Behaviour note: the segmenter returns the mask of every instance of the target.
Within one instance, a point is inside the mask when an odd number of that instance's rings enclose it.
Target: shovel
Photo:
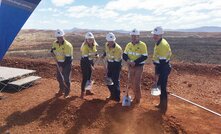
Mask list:
[[[114,85],[114,84],[111,78],[108,77],[107,74],[108,71],[106,70],[108,70],[107,67],[106,61],[107,60],[103,59],[103,63],[105,74],[104,80],[105,84],[109,86]]]
[[[87,80],[85,88],[85,90],[91,90],[94,83],[94,81],[92,80]],[[100,59],[98,54],[97,56],[93,57],[95,58],[94,65],[94,66],[91,65],[92,70],[96,70],[95,69],[95,65],[99,63]],[[94,71],[92,71],[91,77],[92,76]]]
[[[105,77],[104,82],[105,80],[105,84],[109,86],[114,85],[114,84],[111,78],[107,77]]]
[[[155,96],[159,96],[161,93],[160,87],[157,86],[157,82],[159,78],[159,76],[157,75],[155,75],[155,83],[152,89],[151,90],[151,95]]]
[[[56,61],[56,66],[61,77],[64,85],[66,89],[67,88],[69,87],[67,86],[66,83],[64,79],[64,75],[63,77],[62,72],[58,64],[58,62],[53,51],[51,52],[53,59],[54,57],[55,63]]]
[[[161,94],[161,90],[157,87],[155,87],[151,89],[151,95],[156,96],[162,95]]]
[[[85,88],[85,90],[91,90],[92,88],[92,86],[94,82],[95,81],[87,80]]]
[[[123,97],[122,106],[131,106],[131,96],[129,96],[129,85],[130,75],[130,71],[128,66],[128,77],[126,89],[126,95]]]

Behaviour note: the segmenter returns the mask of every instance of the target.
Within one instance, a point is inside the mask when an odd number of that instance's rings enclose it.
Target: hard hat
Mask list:
[[[85,39],[94,39],[94,35],[90,32],[87,32],[85,36]]]
[[[65,34],[63,30],[61,29],[57,29],[55,33],[55,37],[63,37]]]
[[[111,32],[106,35],[106,40],[109,41],[115,41],[116,39],[115,35]]]
[[[151,34],[160,35],[164,34],[163,28],[160,26],[159,26],[155,28],[154,29],[151,33]]]
[[[130,33],[130,35],[140,35],[140,31],[136,29],[133,29]]]

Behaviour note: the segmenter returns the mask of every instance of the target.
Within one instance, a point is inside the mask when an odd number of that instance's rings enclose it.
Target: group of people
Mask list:
[[[97,51],[97,47],[98,45],[93,34],[94,33],[89,32],[85,34],[85,39],[80,49],[81,53],[81,58],[80,63],[82,75],[81,92],[81,98],[84,98],[85,95],[93,95],[90,88],[94,82],[91,80],[91,76],[94,66],[94,60],[99,58],[105,60],[106,63],[105,80],[109,81],[107,85],[110,92],[110,96],[106,99],[113,100],[119,102],[120,100],[120,82],[119,78],[122,65],[122,60],[124,60],[128,66],[129,82],[131,83],[134,94],[133,103],[138,104],[140,103],[141,95],[141,79],[143,71],[143,67],[148,57],[148,52],[146,44],[140,40],[140,30],[134,29],[130,32],[131,38],[131,42],[128,43],[123,51],[120,45],[116,41],[116,36],[111,32],[106,35],[106,41],[104,49],[104,52],[100,57]],[[155,67],[155,85],[161,89],[160,102],[156,107],[160,109],[161,112],[165,113],[167,109],[167,104],[168,100],[167,93],[167,81],[171,70],[171,66],[169,62],[172,54],[171,49],[169,44],[163,37],[164,32],[162,27],[156,27],[152,32],[152,37],[155,43],[154,51],[152,60]],[[60,95],[64,94],[64,98],[69,98],[70,88],[71,69],[73,57],[73,47],[64,37],[65,34],[63,30],[58,29],[55,34],[57,40],[53,42],[51,52],[55,58],[57,63],[57,79],[59,83],[59,91],[55,94]],[[90,90],[86,90],[89,88]]]

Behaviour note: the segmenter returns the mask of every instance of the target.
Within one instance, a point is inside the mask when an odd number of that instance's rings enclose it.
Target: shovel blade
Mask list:
[[[89,80],[88,80],[85,87],[85,90],[91,90],[92,88],[92,86],[94,82]]]
[[[126,96],[123,97],[122,106],[131,106],[131,96],[126,95]]]
[[[151,91],[151,95],[156,96],[162,95],[161,94],[161,90],[158,88],[152,88]]]
[[[105,81],[106,85],[110,86],[113,85],[114,85],[114,84],[111,78],[107,77],[106,76]]]

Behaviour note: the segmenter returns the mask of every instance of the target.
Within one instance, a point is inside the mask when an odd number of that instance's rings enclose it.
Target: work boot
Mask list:
[[[161,103],[158,104],[154,106],[157,108],[160,109],[161,107]]]
[[[160,113],[164,114],[164,116],[167,110],[167,100],[163,100],[161,103],[160,108]]]
[[[140,103],[140,99],[137,99],[136,97],[130,102],[133,102],[135,104],[139,104]]]
[[[67,99],[71,97],[69,95],[65,95],[64,98]]]
[[[58,96],[60,96],[64,94],[62,90],[58,90],[55,95]]]
[[[84,96],[84,92],[82,90],[80,98],[82,98],[83,100]]]
[[[111,95],[107,97],[106,100],[113,100],[115,98]]]
[[[90,91],[91,90],[86,90],[86,95],[93,95],[95,94]]]
[[[120,102],[120,98],[118,97],[114,99],[114,101],[119,102]]]
[[[139,104],[140,103],[140,99],[136,99],[135,102],[137,104]]]

